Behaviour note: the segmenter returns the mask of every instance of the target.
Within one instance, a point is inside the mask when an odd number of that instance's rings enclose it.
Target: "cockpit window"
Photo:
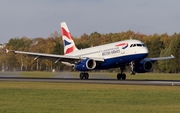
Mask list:
[[[142,45],[141,44],[137,44],[137,46],[141,47]]]
[[[137,45],[135,44],[132,46],[135,47]]]
[[[146,47],[145,44],[131,44],[130,47],[137,47],[135,46],[140,47]]]

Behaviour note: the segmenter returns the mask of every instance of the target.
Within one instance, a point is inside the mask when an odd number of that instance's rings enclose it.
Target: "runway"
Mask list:
[[[41,78],[25,77],[0,77],[0,81],[10,81],[27,82],[51,82],[68,83],[83,83],[100,84],[110,84],[127,85],[149,85],[166,86],[180,86],[180,80],[127,80],[129,79],[125,80],[108,79],[94,79],[82,80],[78,78]]]

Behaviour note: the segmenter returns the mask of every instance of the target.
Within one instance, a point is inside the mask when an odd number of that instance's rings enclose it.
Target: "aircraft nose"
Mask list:
[[[148,54],[148,52],[149,52],[147,47],[144,47],[143,52],[145,56],[145,58]]]
[[[149,52],[147,47],[144,48],[144,53],[147,53],[148,55],[148,51]]]

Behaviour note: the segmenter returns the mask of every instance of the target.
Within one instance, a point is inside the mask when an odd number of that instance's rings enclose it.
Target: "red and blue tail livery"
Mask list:
[[[62,37],[64,45],[64,54],[69,54],[79,49],[76,48],[76,47],[71,35],[67,26],[65,22],[62,22],[61,25]]]

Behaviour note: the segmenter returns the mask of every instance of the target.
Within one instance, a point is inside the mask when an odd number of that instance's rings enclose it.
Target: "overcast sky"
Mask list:
[[[85,33],[90,34],[95,31],[101,33],[120,32],[124,31],[131,30],[135,32],[139,32],[147,35],[156,33],[161,34],[166,32],[170,35],[175,32],[180,33],[180,0],[0,0],[0,43],[5,43],[9,41],[9,39],[17,37],[21,37],[25,36],[29,38],[33,38],[40,37],[46,38],[50,36],[50,34],[56,31],[60,32],[60,22],[65,21],[67,24],[72,35],[78,37]]]

